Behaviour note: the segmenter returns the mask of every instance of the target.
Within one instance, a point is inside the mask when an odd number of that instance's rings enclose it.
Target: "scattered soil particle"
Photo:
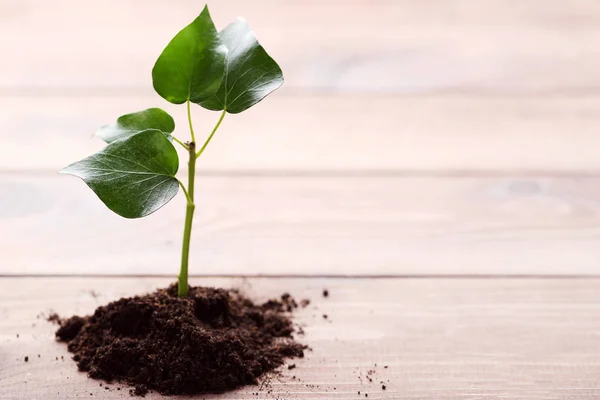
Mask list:
[[[329,291],[326,289],[324,289],[322,293],[323,297],[328,297],[329,295]]]
[[[27,356],[25,356],[24,359],[25,362],[28,362],[29,361],[29,357]]]
[[[288,370],[291,370],[296,368],[296,364],[291,364],[287,366]]]
[[[386,385],[382,385],[382,390],[386,390],[387,386],[386,388]]]
[[[281,297],[281,302],[285,307],[286,311],[291,312],[295,309],[298,308],[298,304],[296,302],[291,296],[289,293],[284,293]]]
[[[324,319],[328,319],[328,315],[327,314],[323,314],[322,316]]]
[[[16,338],[19,338],[21,336],[18,334],[16,334]]]
[[[270,300],[263,304],[255,304],[237,291],[201,287],[191,288],[189,297],[181,299],[177,297],[177,286],[173,285],[146,295],[121,299],[98,308],[92,316],[84,317],[75,316],[62,321],[56,335],[60,341],[68,342],[68,350],[73,353],[79,369],[88,373],[91,378],[121,382],[134,386],[130,393],[143,397],[150,389],[168,395],[184,394],[221,393],[248,384],[256,384],[259,377],[283,365],[286,358],[303,357],[305,346],[294,341],[292,335],[294,329],[289,312],[299,306],[289,294],[284,294],[280,299]]]
[[[47,321],[53,323],[60,325],[61,323],[62,322],[60,317],[57,313],[53,312],[46,318]]]
[[[311,303],[310,299],[304,299],[300,301],[299,306],[303,308],[306,308]]]

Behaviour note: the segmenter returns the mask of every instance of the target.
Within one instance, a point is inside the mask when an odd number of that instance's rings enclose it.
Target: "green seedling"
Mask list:
[[[170,201],[181,188],[187,199],[180,270],[178,284],[178,296],[183,297],[188,295],[188,268],[192,225],[195,207],[194,201],[196,160],[202,155],[227,113],[238,114],[253,106],[283,84],[282,70],[258,42],[245,20],[238,18],[219,33],[216,29],[206,6],[201,14],[173,38],[160,55],[152,70],[153,87],[158,94],[170,103],[186,105],[190,137],[188,142],[175,137],[175,121],[167,112],[157,107],[121,116],[115,123],[101,128],[96,134],[108,144],[104,149],[65,168],[61,172],[79,177],[90,187],[108,208],[124,218],[140,218],[150,215]],[[197,148],[190,110],[192,103],[207,109],[221,112],[216,125],[201,147]],[[177,178],[179,159],[174,143],[183,147],[188,155],[188,173],[187,186]]]

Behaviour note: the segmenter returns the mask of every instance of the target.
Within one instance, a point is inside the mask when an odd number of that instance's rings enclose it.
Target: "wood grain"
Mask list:
[[[198,165],[198,169],[225,172],[282,170],[287,171],[402,171],[406,173],[555,173],[600,172],[600,158],[597,151],[600,147],[600,97],[570,98],[481,98],[465,96],[406,97],[384,96],[363,97],[354,95],[288,96],[282,92],[275,94],[261,105],[242,115],[229,115]],[[103,143],[91,135],[101,126],[112,122],[120,115],[149,107],[166,106],[178,122],[176,134],[185,140],[189,137],[184,107],[169,107],[156,96],[111,97],[0,98],[0,108],[7,111],[0,114],[0,171],[55,171],[101,148]],[[203,138],[210,132],[218,116],[197,107],[194,114],[197,135]]]
[[[501,280],[428,279],[424,280],[249,279],[245,280],[194,280],[195,284],[240,287],[253,298],[261,300],[289,291],[295,296],[312,298],[311,306],[298,312],[296,318],[307,334],[300,338],[312,348],[305,359],[294,361],[298,367],[292,371],[284,370],[282,379],[272,381],[273,394],[259,390],[259,396],[251,395],[257,388],[249,387],[228,395],[200,397],[228,399],[340,399],[363,398],[366,392],[370,399],[508,399],[535,400],[594,399],[600,396],[597,379],[600,369],[600,280]],[[35,317],[52,309],[63,315],[91,313],[96,306],[122,296],[145,292],[169,283],[164,279],[13,279],[1,278],[0,286],[0,391],[3,400],[96,398],[117,399],[129,397],[125,389],[107,391],[77,371],[64,346],[53,341],[53,326]],[[365,376],[371,368],[375,371],[373,384]],[[327,287],[332,295],[325,300],[320,294]],[[381,380],[388,386],[384,392],[381,388]]]
[[[564,274],[600,274],[600,178],[493,177],[307,176],[243,176],[199,176],[197,186],[197,211],[193,233],[191,274],[277,274],[389,275],[400,274]],[[151,217],[135,220],[120,218],[107,209],[79,179],[71,176],[0,174],[0,253],[0,274],[175,274],[179,264],[181,230],[183,226],[184,198],[179,196]]]
[[[286,74],[288,87],[324,90],[373,92],[461,92],[572,93],[597,91],[600,85],[598,43],[600,36],[600,4],[595,0],[544,0],[542,7],[539,0],[386,0],[356,1],[336,0],[299,2],[276,0],[252,1],[230,0],[210,3],[217,26],[222,27],[238,15],[244,15],[251,23],[264,45],[281,64]],[[75,0],[3,0],[0,6],[0,36],[13,39],[0,41],[0,52],[10,61],[0,64],[0,86],[5,93],[52,91],[76,87],[98,93],[128,89],[150,91],[150,71],[155,60],[170,38],[199,12],[202,6],[197,1],[111,0],[100,2],[83,2]]]

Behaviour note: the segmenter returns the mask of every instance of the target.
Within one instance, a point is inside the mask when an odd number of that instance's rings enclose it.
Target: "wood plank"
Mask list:
[[[600,280],[514,280],[443,279],[409,280],[263,279],[235,280],[194,280],[195,284],[240,287],[253,298],[264,299],[288,291],[296,296],[312,298],[311,306],[298,312],[296,318],[307,334],[301,339],[313,349],[304,360],[295,361],[297,368],[291,372],[284,368],[282,380],[273,380],[273,393],[259,392],[259,396],[253,396],[254,386],[226,395],[201,397],[226,399],[275,398],[313,399],[339,399],[360,398],[356,392],[368,393],[370,399],[514,399],[533,400],[592,399],[600,396],[597,380],[600,369]],[[3,279],[0,283],[0,390],[3,400],[92,398],[116,399],[129,397],[123,390],[106,391],[77,371],[63,345],[53,342],[53,326],[35,317],[52,309],[62,314],[89,313],[98,305],[122,296],[145,292],[169,283],[164,279]],[[375,383],[368,383],[364,376],[370,368],[375,370]],[[325,299],[319,294],[325,286],[332,295]],[[100,294],[96,299],[90,295],[90,289]],[[385,381],[387,389],[382,391],[380,381]],[[29,356],[29,363],[23,362],[24,356]],[[328,313],[328,321],[320,316]]]
[[[228,171],[269,170],[336,171],[378,171],[399,170],[418,173],[485,171],[509,173],[572,172],[600,171],[600,158],[597,151],[600,146],[600,95],[581,98],[483,98],[463,96],[406,97],[386,96],[288,96],[278,93],[244,115],[229,115],[198,166],[201,170]],[[103,142],[91,137],[97,128],[113,121],[121,114],[166,104],[155,96],[109,97],[0,98],[0,142],[0,170],[56,170],[101,148]],[[194,117],[197,135],[204,138],[216,122],[218,116],[197,107]],[[189,137],[184,107],[165,106],[180,124],[176,134],[184,139]]]
[[[568,178],[524,177],[519,178],[362,176],[333,177],[271,176],[200,176],[197,186],[198,209],[195,218],[191,273],[212,275],[301,274],[365,275],[427,274],[600,274],[600,177]],[[0,196],[0,274],[175,274],[179,264],[180,244],[184,213],[184,198],[179,196],[153,216],[137,220],[126,220],[110,212],[81,181],[73,177],[53,175],[0,175],[0,193],[11,194]]]
[[[600,4],[595,0],[545,0],[541,6],[539,0],[429,0],[425,1],[399,0],[354,1],[336,0],[299,2],[276,0],[252,1],[230,0],[211,3],[211,9],[218,26],[222,27],[238,15],[244,15],[255,28],[260,39],[286,71],[287,87],[342,91],[413,92],[479,91],[488,92],[538,92],[547,93],[597,90],[600,86],[598,43],[600,36]],[[11,93],[26,90],[36,94],[43,88],[81,87],[88,91],[103,92],[125,87],[150,93],[150,68],[168,40],[200,11],[202,5],[195,1],[179,1],[175,4],[157,0],[111,0],[90,3],[73,0],[4,0],[0,6],[0,37],[19,39],[0,41],[0,52],[11,61],[0,64],[0,88]]]

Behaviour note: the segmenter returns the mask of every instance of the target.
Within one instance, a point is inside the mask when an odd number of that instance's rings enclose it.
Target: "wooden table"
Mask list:
[[[192,284],[238,287],[257,301],[286,292],[313,300],[296,318],[307,334],[301,339],[314,350],[271,383],[271,392],[253,387],[211,398],[378,399],[600,399],[600,4],[595,0],[429,0],[225,1],[210,4],[214,19],[220,27],[241,13],[285,72],[286,86],[246,114],[228,117],[199,164],[198,203],[192,250]],[[121,114],[153,106],[164,107],[181,122],[185,111],[167,104],[151,91],[150,68],[166,42],[203,7],[194,1],[108,0],[94,3],[71,0],[0,0],[0,123],[0,400],[28,399],[129,398],[126,390],[114,385],[107,390],[77,371],[64,346],[53,341],[53,328],[43,317],[53,309],[63,315],[88,313],[107,301],[168,285],[177,273],[184,204],[180,196],[150,218],[132,221],[122,219],[108,211],[80,181],[55,174],[59,168],[102,147],[90,134]],[[215,114],[195,109],[196,132],[206,131],[216,122]]]

